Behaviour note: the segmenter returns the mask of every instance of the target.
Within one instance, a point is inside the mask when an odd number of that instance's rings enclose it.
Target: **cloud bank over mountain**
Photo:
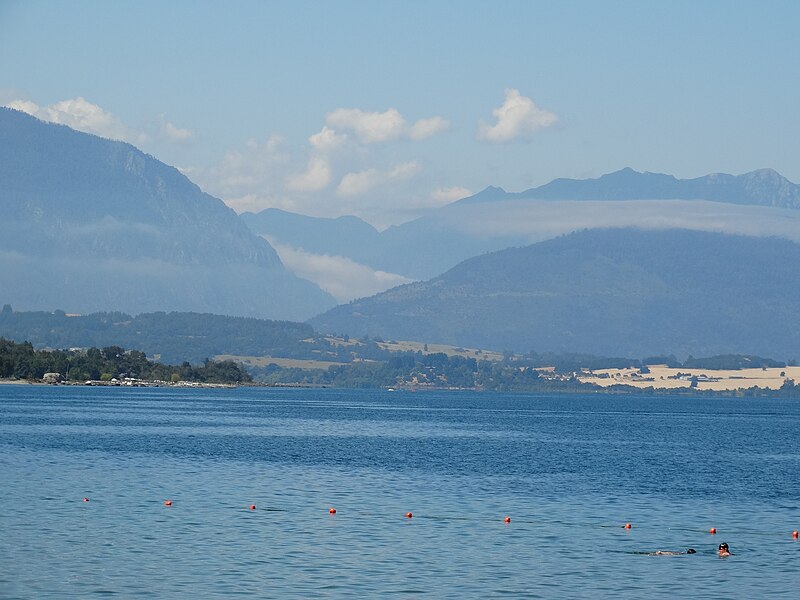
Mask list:
[[[627,169],[595,179],[579,180],[559,180],[524,192],[509,193],[499,188],[488,188],[479,193],[428,212],[425,216],[380,232],[362,222],[363,227],[351,228],[352,219],[320,219],[271,210],[256,215],[244,214],[243,218],[255,233],[266,236],[286,249],[302,249],[306,260],[311,260],[311,255],[342,257],[378,272],[390,273],[412,280],[423,280],[440,274],[464,260],[480,254],[542,241],[583,229],[631,227],[648,230],[682,229],[765,237],[773,236],[800,242],[800,188],[773,171],[762,170],[739,176],[716,174],[692,180],[680,180],[668,175],[636,172]],[[338,270],[331,268],[325,277],[329,287]],[[393,280],[374,277],[376,283],[383,281],[387,289]],[[355,292],[348,295],[340,293],[339,298],[351,299],[359,296]]]

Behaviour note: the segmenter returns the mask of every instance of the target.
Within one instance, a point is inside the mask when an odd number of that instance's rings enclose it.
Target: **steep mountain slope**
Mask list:
[[[317,330],[398,339],[409,339],[502,350],[526,351],[587,352],[603,355],[640,356],[663,353],[706,355],[730,353],[759,353],[763,355],[800,357],[800,270],[800,245],[786,240],[738,236],[683,230],[598,229],[579,232],[522,248],[514,248],[470,259],[431,281],[400,286],[376,296],[340,306],[310,321]]]
[[[223,202],[204,193],[181,173],[125,143],[107,140],[41,121],[15,110],[0,109],[0,249],[0,279],[6,282],[2,300],[27,309],[61,308],[71,311],[121,310],[133,313],[152,310],[189,310],[275,318],[304,318],[334,304],[331,298],[311,283],[297,278],[286,270],[269,244],[254,235]]]

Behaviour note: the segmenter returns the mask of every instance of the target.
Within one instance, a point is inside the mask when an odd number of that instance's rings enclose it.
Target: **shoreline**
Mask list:
[[[111,382],[90,380],[90,382],[70,382],[48,383],[41,381],[18,379],[0,378],[0,385],[23,385],[57,387],[121,387],[125,388],[132,387],[164,387],[187,388],[228,388],[243,387],[239,384],[212,383],[194,382],[179,382],[151,381],[137,380],[134,382]]]
[[[503,393],[537,395],[551,395],[555,396],[574,394],[620,396],[639,396],[652,397],[667,396],[728,398],[737,397],[777,397],[800,398],[800,393],[790,394],[781,394],[780,390],[756,385],[748,387],[715,389],[684,386],[669,387],[635,386],[626,382],[614,381],[606,385],[599,385],[595,382],[581,382],[592,387],[583,389],[550,387],[539,389],[494,390],[477,387],[464,388],[448,386],[408,386],[400,385],[369,388],[351,388],[310,384],[279,384],[255,383],[232,384],[185,382],[141,382],[136,384],[128,383],[93,382],[49,383],[38,381],[7,379],[0,379],[0,385],[44,386],[49,387],[95,387],[112,388],[153,387],[191,389],[213,389],[218,388],[229,389],[246,387],[274,389],[365,389],[380,390],[388,393],[463,392],[473,392],[481,394]]]

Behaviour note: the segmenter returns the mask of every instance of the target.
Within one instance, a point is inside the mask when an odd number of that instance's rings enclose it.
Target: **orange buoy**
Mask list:
[[[256,510],[256,506],[255,504],[251,504],[249,507],[250,510]]]
[[[625,530],[626,529],[630,529],[632,528],[632,524],[629,522],[624,525]]]
[[[164,504],[166,505],[164,506],[170,506],[172,505],[172,501],[170,500],[166,500]]]
[[[716,528],[715,527],[711,527],[709,531],[710,534],[716,534],[717,532]]]
[[[508,516],[507,516],[503,519],[504,523],[506,523],[507,524],[511,522],[511,518]]]
[[[85,497],[81,500],[84,502],[89,502],[89,498],[87,497]]]
[[[798,539],[799,535],[800,537],[800,532],[797,531],[799,530],[795,530],[792,532],[792,536],[794,539]]]
[[[411,519],[413,516],[412,512],[407,512],[405,515],[405,517]]]
[[[335,508],[331,507],[329,510],[329,514],[334,515],[338,512],[337,511]]]

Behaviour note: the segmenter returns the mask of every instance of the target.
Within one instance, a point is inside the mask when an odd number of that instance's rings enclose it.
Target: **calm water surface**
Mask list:
[[[800,545],[790,535],[800,524],[800,402],[774,399],[703,399],[318,390],[202,390],[3,386],[0,392],[0,598],[67,598],[114,597],[411,598],[797,597],[800,580]],[[643,552],[697,548],[697,555],[653,557]],[[736,555],[719,560],[714,548],[726,540]]]

